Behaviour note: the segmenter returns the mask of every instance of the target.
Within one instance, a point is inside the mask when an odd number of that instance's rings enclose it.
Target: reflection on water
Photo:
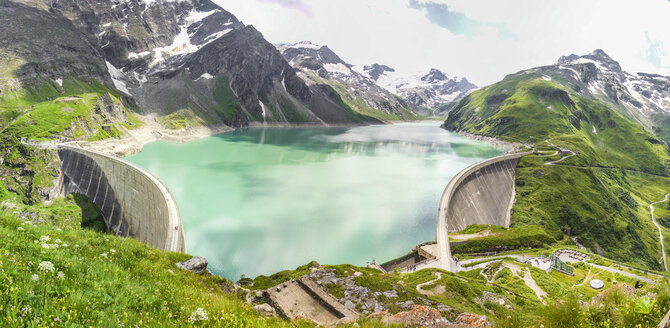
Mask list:
[[[183,144],[158,142],[147,145],[141,153],[131,156],[129,160],[146,168],[167,184],[177,200],[182,216],[189,253],[207,257],[212,271],[235,280],[243,273],[249,276],[272,273],[316,260],[323,263],[348,263],[363,265],[372,258],[383,261],[402,255],[417,243],[434,239],[435,215],[440,195],[451,177],[467,166],[482,159],[498,155],[501,151],[479,142],[469,140],[440,129],[438,125],[422,123],[348,128],[287,128],[245,129]]]

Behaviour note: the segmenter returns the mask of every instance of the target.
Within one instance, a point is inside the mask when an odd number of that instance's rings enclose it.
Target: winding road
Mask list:
[[[666,252],[664,246],[663,235],[662,230],[660,226],[656,221],[654,217],[654,205],[658,203],[661,203],[667,201],[669,196],[670,196],[670,193],[668,193],[663,200],[654,202],[650,204],[651,215],[651,219],[653,223],[657,228],[659,232],[660,243],[661,243],[662,256],[664,264],[665,271],[668,271],[668,268],[666,256]]]

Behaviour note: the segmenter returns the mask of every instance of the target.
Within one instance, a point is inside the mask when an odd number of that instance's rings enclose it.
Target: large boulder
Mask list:
[[[195,256],[188,260],[180,263],[176,263],[176,266],[180,268],[197,274],[201,274],[207,272],[208,261],[203,257],[199,256]]]
[[[266,316],[267,317],[274,316],[275,314],[275,309],[271,306],[269,304],[265,303],[266,304],[260,304],[253,307],[254,309],[255,310],[261,314]]]

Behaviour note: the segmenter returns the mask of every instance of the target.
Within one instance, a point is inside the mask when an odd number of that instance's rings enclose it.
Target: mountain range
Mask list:
[[[425,116],[438,117],[443,117],[454,107],[461,98],[477,88],[477,86],[468,81],[465,77],[449,77],[441,71],[434,68],[430,69],[428,73],[408,76],[401,75],[394,69],[385,65],[373,64],[361,67],[357,67],[357,69],[374,81],[389,91],[401,97],[415,110]]]

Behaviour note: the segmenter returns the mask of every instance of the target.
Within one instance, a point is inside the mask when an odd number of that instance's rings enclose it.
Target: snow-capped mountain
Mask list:
[[[329,85],[338,93],[342,100],[356,112],[381,119],[410,119],[417,116],[403,100],[381,87],[365,74],[360,73],[353,69],[353,65],[347,63],[343,60],[327,46],[317,45],[307,41],[303,41],[295,44],[280,44],[276,46],[301,78],[309,85]]]
[[[0,63],[0,72],[18,72],[11,76],[0,76],[0,89],[30,87],[43,83],[54,84],[68,76],[77,77],[87,84],[93,80],[113,86],[124,94],[127,102],[136,105],[144,112],[154,112],[164,116],[179,110],[190,111],[209,124],[245,125],[252,121],[288,121],[324,123],[364,122],[366,117],[352,114],[348,106],[341,101],[333,90],[322,86],[312,88],[305,83],[272,44],[268,43],[254,27],[242,23],[235,16],[209,0],[79,0],[75,1],[31,0],[0,0],[2,27],[0,41],[5,58]]]
[[[455,105],[456,101],[466,95],[477,87],[465,78],[449,77],[444,73],[437,69],[433,68],[426,74],[420,74],[408,77],[402,77],[392,68],[385,65],[373,64],[357,69],[370,78],[389,91],[398,95],[404,99],[412,108],[425,115],[436,116],[444,116]]]
[[[580,56],[574,54],[567,56],[560,57],[556,64],[523,71],[516,74],[543,74],[544,79],[555,79],[559,78],[571,85],[573,90],[581,95],[602,100],[608,103],[619,112],[625,116],[634,120],[651,130],[660,138],[670,142],[670,77],[653,74],[627,72],[622,69],[618,62],[609,57],[603,50],[598,49],[589,54]]]

